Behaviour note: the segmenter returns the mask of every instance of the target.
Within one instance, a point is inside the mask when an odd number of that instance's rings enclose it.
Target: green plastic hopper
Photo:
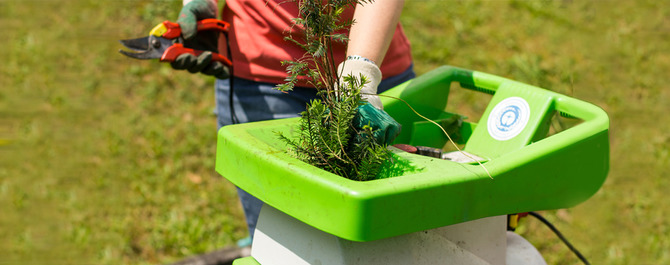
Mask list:
[[[488,74],[447,66],[443,66],[384,93],[404,99],[426,117],[438,121],[455,115],[444,111],[452,82],[460,83],[460,87],[494,95],[478,124],[465,122],[460,129],[465,151],[486,159],[483,163],[493,178],[477,163],[460,163],[392,150],[404,161],[412,164],[417,170],[395,177],[362,182],[346,179],[314,167],[292,157],[285,152],[287,146],[275,136],[277,132],[295,136],[299,118],[285,119],[226,126],[219,130],[216,163],[216,171],[234,184],[275,208],[318,229],[342,238],[355,241],[370,241],[454,224],[486,217],[531,211],[571,207],[586,200],[596,192],[604,182],[609,168],[608,117],[602,109],[582,101],[536,87]],[[448,141],[439,128],[418,117],[404,103],[394,99],[382,98],[386,111],[402,124],[403,130],[395,143],[441,147]],[[551,119],[557,113],[564,117],[582,120],[579,124],[563,131],[547,136]]]

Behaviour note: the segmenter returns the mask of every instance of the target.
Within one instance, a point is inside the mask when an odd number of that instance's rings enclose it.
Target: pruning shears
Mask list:
[[[192,54],[196,56],[200,55],[203,51],[184,47],[183,43],[184,41],[181,35],[181,29],[178,23],[165,21],[155,26],[150,32],[149,36],[135,39],[119,40],[124,46],[134,51],[134,52],[119,50],[123,55],[138,59],[159,59],[163,62],[172,62],[176,60],[178,56],[187,53]],[[224,21],[216,19],[204,19],[197,22],[197,31],[216,30],[227,33],[231,24]],[[228,66],[232,66],[231,61],[226,57],[217,53],[212,53],[212,61],[218,61]]]

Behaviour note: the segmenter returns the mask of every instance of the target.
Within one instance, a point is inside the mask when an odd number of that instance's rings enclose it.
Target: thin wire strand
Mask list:
[[[375,95],[389,98],[393,99],[398,100],[406,104],[411,110],[413,112],[417,115],[423,119],[432,123],[439,127],[447,137],[450,142],[459,152],[472,160],[480,165],[485,171],[492,180],[493,178],[491,174],[487,168],[478,160],[474,158],[460,149],[455,143],[450,136],[443,127],[439,124],[432,120],[427,118],[416,111],[415,110],[409,103],[404,100],[403,99],[387,95],[379,94],[374,94],[362,93],[360,94],[371,95]]]

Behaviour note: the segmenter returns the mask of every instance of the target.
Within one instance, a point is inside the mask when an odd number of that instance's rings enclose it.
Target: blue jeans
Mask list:
[[[298,117],[301,112],[305,110],[308,102],[318,97],[314,88],[296,87],[289,94],[273,89],[277,84],[259,82],[238,78],[232,80],[234,88],[231,96],[231,80],[225,80],[217,79],[215,84],[216,110],[219,129],[225,125],[284,118]],[[257,220],[263,202],[247,192],[237,188],[239,198],[243,207],[250,235],[253,238]],[[398,75],[382,80],[378,88],[378,93],[383,92],[415,77],[412,65],[406,70]],[[231,109],[231,97],[233,104]]]

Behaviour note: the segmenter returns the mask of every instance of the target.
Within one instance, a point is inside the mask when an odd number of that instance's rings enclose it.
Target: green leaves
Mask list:
[[[288,73],[288,77],[285,79],[286,83],[280,84],[275,87],[277,89],[281,91],[291,91],[295,85],[298,80],[298,76],[302,75],[306,75],[310,70],[308,67],[307,63],[302,62],[298,61],[282,61],[281,64],[286,66],[286,72]]]
[[[352,121],[357,114],[361,99],[356,89],[353,94],[345,95],[338,104],[328,105],[318,99],[311,102],[303,113],[299,128],[299,136],[295,139],[290,139],[281,134],[278,136],[289,145],[289,152],[299,159],[310,164],[347,178],[360,181],[375,179],[381,169],[382,164],[389,159],[390,153],[384,146],[376,143],[373,129],[369,126],[363,126],[362,130],[356,130],[352,125]]]
[[[302,38],[296,39],[291,35],[284,37],[288,41],[306,51],[302,58],[296,58],[294,63],[300,64],[301,68],[296,68],[296,65],[288,64],[286,70],[289,75],[286,85],[280,85],[276,88],[283,91],[290,91],[300,77],[304,77],[307,83],[315,87],[329,91],[334,90],[337,86],[338,81],[332,47],[332,42],[347,43],[348,39],[346,31],[354,22],[350,20],[342,20],[341,16],[347,8],[354,8],[356,4],[368,3],[372,1],[346,0],[330,0],[326,1],[306,0],[294,0],[284,4],[297,4],[299,8],[299,17],[293,19],[295,28],[302,30]],[[302,67],[304,63],[308,64],[311,72]]]
[[[357,130],[353,123],[359,112],[359,107],[362,101],[360,91],[363,85],[368,82],[365,76],[350,76],[340,77],[337,72],[332,47],[333,42],[347,43],[349,37],[341,32],[351,25],[353,21],[343,21],[339,18],[346,8],[353,8],[356,4],[370,1],[342,0],[330,0],[326,1],[316,0],[297,0],[301,16],[293,20],[297,29],[302,29],[304,38],[299,40],[287,35],[287,40],[305,50],[303,57],[290,61],[282,62],[288,75],[285,83],[277,86],[277,90],[290,91],[297,83],[300,77],[318,89],[322,99],[310,102],[305,111],[301,113],[302,118],[299,127],[299,136],[295,139],[290,139],[281,134],[277,136],[287,143],[291,154],[302,161],[344,177],[356,180],[368,180],[375,179],[384,163],[390,158],[390,153],[385,146],[377,143],[374,136],[376,132],[371,126],[364,126]]]

